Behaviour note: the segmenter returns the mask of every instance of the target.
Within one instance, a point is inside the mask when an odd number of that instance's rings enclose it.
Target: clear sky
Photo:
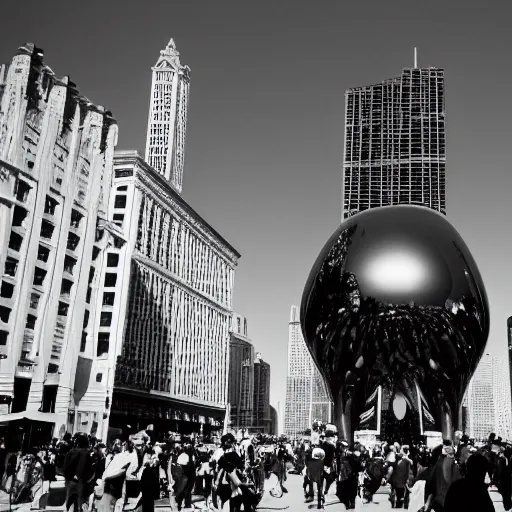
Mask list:
[[[237,1],[155,0],[20,1],[3,0],[0,12],[0,62],[8,62],[22,43],[31,41],[45,50],[45,61],[58,76],[69,75],[88,98],[112,111],[120,126],[119,149],[144,149],[152,66],[171,37],[175,39],[183,63],[192,67],[183,197],[242,254],[235,280],[234,310],[248,317],[249,334],[261,356],[272,364],[271,403],[284,402],[286,374],[288,323],[291,304],[299,305],[305,280],[323,244],[339,225],[344,126],[344,91],[350,87],[370,84],[399,75],[403,67],[413,66],[413,47],[418,46],[418,65],[445,68],[447,120],[447,215],[473,252],[486,284],[491,308],[490,352],[505,356],[506,318],[512,314],[511,294],[512,176],[510,171],[512,140],[511,8],[509,2],[425,2],[368,0],[364,2]]]

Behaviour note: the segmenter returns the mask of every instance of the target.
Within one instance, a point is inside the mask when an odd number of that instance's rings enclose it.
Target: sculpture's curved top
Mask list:
[[[462,238],[444,216],[425,207],[400,205],[370,209],[349,218],[340,226],[323,248],[307,280],[301,306],[301,323],[306,342],[325,378],[335,402],[351,403],[355,414],[359,415],[367,397],[381,384],[387,384],[411,398],[411,390],[417,383],[430,409],[457,414],[468,382],[484,351],[489,331],[488,301],[483,283],[476,264]]]

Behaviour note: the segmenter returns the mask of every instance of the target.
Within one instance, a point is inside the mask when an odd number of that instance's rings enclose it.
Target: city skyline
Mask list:
[[[506,166],[510,133],[507,123],[509,70],[499,64],[509,43],[504,13],[496,9],[484,12],[442,4],[442,20],[432,5],[410,7],[400,4],[372,6],[372,21],[365,17],[368,7],[338,6],[324,9],[262,3],[241,8],[232,2],[221,2],[198,11],[194,4],[146,2],[141,8],[119,3],[89,3],[78,26],[62,2],[49,2],[44,24],[39,14],[10,2],[5,6],[0,62],[8,62],[19,46],[29,40],[42,48],[59,77],[68,72],[89,98],[112,111],[119,125],[119,149],[144,148],[151,69],[155,62],[155,53],[173,38],[184,62],[191,67],[192,82],[188,122],[183,197],[243,254],[236,276],[233,308],[249,319],[255,349],[263,353],[272,366],[271,403],[284,402],[288,308],[300,299],[307,274],[323,243],[338,225],[344,124],[344,90],[359,84],[374,83],[397,74],[413,62],[413,47],[417,45],[419,65],[445,68],[447,97],[447,217],[465,239],[480,268],[488,292],[491,309],[491,332],[487,349],[498,356],[506,353],[505,319],[510,315],[510,281],[504,261],[511,248],[506,229],[512,212],[508,199],[512,178]],[[361,23],[370,24],[365,41],[356,37]],[[313,83],[304,68],[305,63],[315,69]],[[7,20],[25,19],[19,26],[9,26]]]

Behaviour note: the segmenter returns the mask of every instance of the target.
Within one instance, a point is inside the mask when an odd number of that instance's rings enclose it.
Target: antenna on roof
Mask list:
[[[417,47],[414,47],[414,67],[416,70],[417,66]]]

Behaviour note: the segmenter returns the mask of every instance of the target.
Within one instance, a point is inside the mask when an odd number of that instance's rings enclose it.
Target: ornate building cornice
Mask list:
[[[230,267],[234,269],[238,265],[238,260],[241,256],[236,249],[232,246],[213,228],[173,189],[169,183],[144,161],[137,151],[120,151],[115,153],[114,162],[114,167],[119,168],[126,166],[133,166],[136,180],[136,187],[142,185],[142,188],[153,194],[155,198],[174,211],[200,235],[207,240],[208,244],[214,247],[223,255]]]

